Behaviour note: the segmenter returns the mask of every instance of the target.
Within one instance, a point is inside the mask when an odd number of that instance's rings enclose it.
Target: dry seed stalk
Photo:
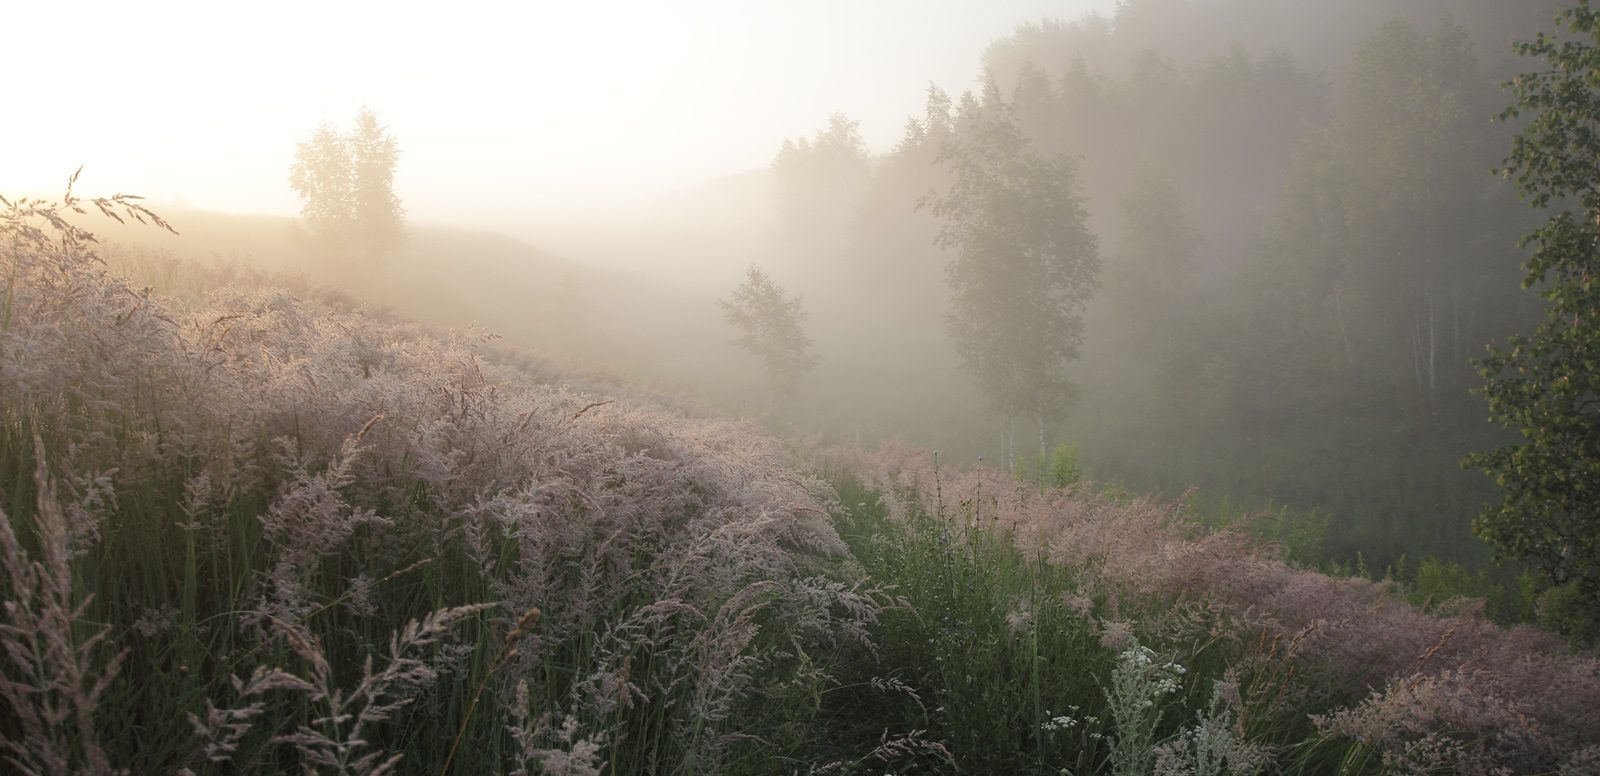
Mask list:
[[[352,596],[373,588],[398,576],[406,573],[432,562],[433,558],[428,558],[416,562],[406,567],[393,572],[383,578],[371,582],[365,585],[352,588],[338,598],[307,614],[292,623],[290,629],[296,628],[314,617],[346,600]],[[264,641],[240,657],[241,661],[253,654],[268,642]]]
[[[448,774],[450,765],[464,735],[467,727],[489,679],[495,672],[512,661],[518,655],[518,651],[512,645],[519,639],[531,631],[540,616],[540,611],[536,606],[524,612],[507,636],[476,690],[474,696],[441,770],[441,776]]]
[[[630,677],[631,654],[624,659],[621,671],[619,685],[619,696],[617,704],[617,718],[616,731],[612,734],[611,773],[615,776],[617,765],[617,749],[619,745],[624,705],[628,698],[628,684]]]
[[[601,401],[591,402],[587,404],[575,413],[571,418],[575,420],[590,410],[599,407],[614,403],[614,398]]]

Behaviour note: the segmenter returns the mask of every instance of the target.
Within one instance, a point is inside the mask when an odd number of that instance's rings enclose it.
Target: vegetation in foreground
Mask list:
[[[894,585],[915,613],[884,612],[879,631],[894,677],[921,691],[918,704],[901,703],[902,714],[941,709],[928,723],[957,759],[977,772],[1166,773],[1585,773],[1600,754],[1599,676],[1593,655],[1568,653],[1560,637],[1532,627],[1501,628],[1481,615],[1482,600],[1454,597],[1422,612],[1394,582],[1331,576],[1286,563],[1281,549],[1242,530],[1206,528],[1184,504],[1077,486],[1042,488],[994,470],[941,467],[923,450],[891,446],[875,451],[834,447],[814,463],[834,475],[849,516],[840,522],[841,534],[874,579]]]
[[[529,365],[489,364],[472,335],[437,338],[408,325],[381,322],[333,300],[300,299],[281,289],[226,286],[190,307],[137,290],[105,272],[83,232],[61,228],[69,207],[23,201],[6,212],[8,309],[1,343],[6,599],[3,736],[10,761],[27,772],[338,772],[501,772],[654,772],[761,769],[761,740],[782,742],[788,704],[755,700],[804,696],[821,681],[832,654],[864,638],[884,594],[824,573],[843,548],[802,479],[781,465],[781,449],[753,427],[635,396],[615,401],[539,381]]]
[[[1430,768],[1459,772],[1588,773],[1600,758],[1600,680],[1593,657],[1567,655],[1559,638],[1527,627],[1504,631],[1460,600],[1422,614],[1384,585],[1295,569],[1246,533],[1202,529],[1175,504],[1025,483],[995,470],[955,471],[910,448],[812,451],[807,465],[838,485],[799,475],[770,436],[661,396],[617,386],[572,387],[539,363],[487,356],[480,337],[439,336],[367,315],[343,302],[234,282],[187,303],[135,289],[99,264],[90,236],[65,224],[63,205],[21,201],[5,212],[7,299],[1,342],[4,612],[0,731],[8,763],[25,773],[848,773],[852,772],[1357,773]]]

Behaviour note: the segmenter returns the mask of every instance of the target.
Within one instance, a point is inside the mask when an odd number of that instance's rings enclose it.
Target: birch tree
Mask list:
[[[353,252],[370,261],[405,241],[405,211],[393,187],[396,167],[400,153],[396,139],[378,120],[378,114],[365,106],[358,111],[352,130],[344,131],[328,121],[321,125],[298,144],[289,179],[291,187],[302,200],[302,215],[325,249],[337,254]]]
[[[1015,420],[1020,416],[1037,424],[1042,458],[1047,453],[1046,427],[1062,418],[1077,396],[1077,387],[1066,375],[1067,364],[1078,357],[1083,337],[1083,307],[1099,287],[1098,238],[1087,228],[1087,211],[1078,186],[1076,164],[1065,156],[1044,157],[1035,151],[1006,106],[991,89],[991,95],[981,107],[966,99],[960,136],[940,153],[939,162],[949,165],[956,180],[948,192],[923,200],[943,222],[936,244],[957,253],[946,272],[952,295],[946,326],[954,348],[992,407],[1004,420],[1005,446],[1014,466]]]

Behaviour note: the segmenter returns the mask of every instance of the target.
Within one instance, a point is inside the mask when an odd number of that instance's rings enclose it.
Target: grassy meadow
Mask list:
[[[1496,624],[1474,579],[1437,563],[1415,586],[1319,572],[1296,558],[1296,539],[1266,515],[1219,515],[1184,498],[1154,498],[1079,481],[1068,461],[1029,481],[991,468],[940,465],[938,454],[898,444],[833,446],[781,438],[671,393],[562,367],[468,331],[441,333],[294,278],[229,264],[207,267],[147,254],[108,262],[71,207],[144,215],[124,201],[19,201],[0,214],[6,286],[0,324],[0,647],[0,757],[18,774],[313,774],[953,773],[1164,774],[1595,773],[1600,767],[1600,663],[1544,629]]]

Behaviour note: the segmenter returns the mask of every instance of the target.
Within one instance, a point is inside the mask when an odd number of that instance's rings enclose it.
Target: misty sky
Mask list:
[[[1113,11],[1116,0],[990,0],[983,2],[805,0],[801,2],[572,2],[413,4],[324,2],[303,3],[24,2],[7,7],[7,61],[14,83],[0,132],[0,193],[57,193],[71,171],[84,164],[83,194],[142,193],[157,201],[235,212],[293,214],[299,209],[285,177],[297,141],[326,117],[346,125],[363,101],[381,113],[404,149],[396,187],[415,221],[491,225],[534,211],[548,218],[687,187],[709,178],[766,166],[783,138],[812,134],[837,109],[859,120],[869,148],[880,153],[898,141],[907,115],[919,113],[930,80],[954,94],[972,86],[985,45],[1025,21]]]

